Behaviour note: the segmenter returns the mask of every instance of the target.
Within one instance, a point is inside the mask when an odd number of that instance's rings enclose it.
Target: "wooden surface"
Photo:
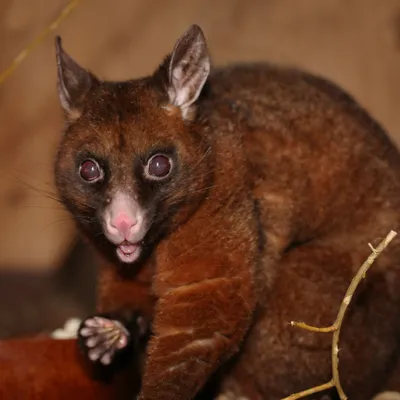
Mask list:
[[[65,49],[83,65],[92,69],[104,78],[115,79],[130,78],[149,73],[172,47],[178,36],[192,23],[199,23],[205,31],[215,63],[238,61],[266,60],[292,64],[326,76],[346,88],[400,141],[400,0],[242,0],[192,0],[188,1],[134,0],[85,0],[56,32],[62,35]],[[50,35],[0,88],[0,267],[28,267],[38,270],[54,268],[66,254],[74,234],[73,226],[56,201],[50,200],[30,186],[52,193],[52,163],[62,124],[55,88],[54,37]],[[4,69],[18,52],[53,19],[67,2],[66,0],[1,0],[0,5],[0,69]]]

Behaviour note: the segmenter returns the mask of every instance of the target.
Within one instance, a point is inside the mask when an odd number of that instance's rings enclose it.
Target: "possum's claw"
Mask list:
[[[120,321],[98,316],[94,316],[83,321],[78,331],[78,334],[81,338],[81,340],[86,348],[88,357],[93,362],[99,362],[103,365],[110,365],[114,357],[118,351],[124,349],[129,344],[130,338],[130,334],[128,330]]]

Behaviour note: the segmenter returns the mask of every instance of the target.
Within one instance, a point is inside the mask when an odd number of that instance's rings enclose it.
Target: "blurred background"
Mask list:
[[[136,77],[152,72],[164,55],[171,50],[177,38],[193,23],[199,24],[205,32],[215,64],[239,61],[265,60],[293,65],[324,76],[339,84],[357,98],[389,132],[396,142],[400,143],[400,0],[152,0],[84,0],[54,33],[49,35],[0,87],[0,338],[58,328],[71,316],[82,317],[93,309],[94,293],[95,263],[91,253],[78,239],[72,221],[55,199],[52,166],[62,127],[62,119],[55,88],[56,73],[54,47],[54,34],[61,34],[64,48],[82,65],[92,70],[101,77],[116,80]],[[37,35],[52,22],[67,4],[68,0],[0,0],[0,71],[4,70],[18,53]]]

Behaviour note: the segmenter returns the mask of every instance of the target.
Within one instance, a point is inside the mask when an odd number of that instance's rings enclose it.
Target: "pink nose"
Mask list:
[[[115,219],[110,221],[110,224],[112,228],[118,231],[118,233],[126,239],[128,239],[130,235],[132,227],[136,225],[137,221],[131,218],[124,214],[119,214]]]

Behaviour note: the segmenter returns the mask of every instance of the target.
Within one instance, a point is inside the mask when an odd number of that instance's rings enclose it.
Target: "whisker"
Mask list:
[[[77,215],[69,216],[68,215],[64,217],[51,222],[43,227],[40,231],[41,232],[45,229],[46,229],[56,224],[61,222],[72,221],[74,222],[78,220],[86,222],[90,224],[93,223],[97,222],[95,218],[84,216]]]
[[[206,157],[211,151],[212,149],[210,145],[198,161],[192,168],[191,170],[193,171],[193,170],[197,168]]]
[[[50,206],[42,205],[21,205],[20,208],[30,208],[47,209],[52,210],[65,211],[65,208],[63,207]]]
[[[36,187],[15,175],[13,175],[13,179],[17,181],[22,185],[35,192],[42,196],[61,204],[64,205],[63,201],[59,198],[57,194],[51,191]],[[86,203],[78,200],[75,200],[78,204],[84,207],[94,209],[96,208],[91,205]],[[8,176],[4,176],[7,180],[11,178]]]
[[[69,218],[63,218],[53,221],[48,224],[47,224],[41,229],[38,231],[41,233],[46,229],[56,224],[61,222],[72,221],[75,219],[71,217]]]
[[[99,230],[101,231],[95,232],[93,233],[93,237],[98,237],[104,234],[103,231]]]
[[[194,181],[199,179],[203,179],[209,176],[214,174],[214,171],[203,172],[199,173],[192,173],[192,171],[187,171],[182,174],[181,179],[189,182]]]
[[[45,190],[34,186],[29,183],[22,180],[16,177],[14,178],[21,184],[31,190],[51,200],[55,201],[59,203],[62,203],[61,199],[54,193]]]

